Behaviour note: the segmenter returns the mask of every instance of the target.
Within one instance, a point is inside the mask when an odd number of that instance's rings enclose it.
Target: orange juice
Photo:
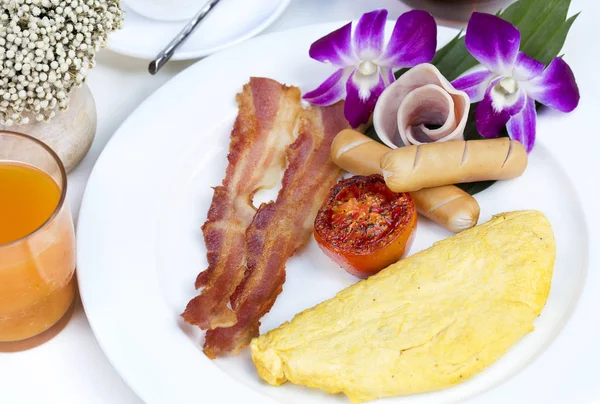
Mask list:
[[[38,169],[23,164],[7,163],[1,163],[0,168],[0,244],[5,244],[24,237],[36,230],[49,219],[58,205],[61,193],[58,185],[50,176]]]
[[[56,323],[68,310],[74,296],[73,274],[75,266],[75,240],[69,208],[64,200],[64,193],[52,177],[41,170],[27,164],[0,162],[0,341],[19,341],[36,335],[46,330]]]

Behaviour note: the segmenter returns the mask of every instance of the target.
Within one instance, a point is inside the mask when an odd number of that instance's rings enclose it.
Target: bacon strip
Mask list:
[[[348,128],[348,124],[343,115],[343,102],[330,107],[309,109],[303,112],[300,119],[298,139],[287,149],[288,165],[283,178],[283,186],[276,201],[261,205],[246,233],[247,259],[247,273],[232,298],[232,305],[238,320],[236,324],[227,328],[216,328],[207,332],[204,348],[204,353],[212,359],[227,352],[236,353],[248,345],[251,339],[259,334],[260,318],[269,311],[282,290],[286,275],[285,264],[295,251],[307,242],[311,235],[315,216],[325,197],[340,175],[340,169],[333,164],[329,156],[332,141],[340,130]]]
[[[236,98],[239,110],[231,136],[226,175],[221,186],[215,188],[207,219],[202,228],[207,251],[208,268],[199,274],[196,280],[196,288],[204,288],[200,295],[190,301],[182,315],[185,321],[205,329],[234,325],[237,320],[234,312],[227,307],[230,298],[243,278],[245,273],[246,231],[257,211],[251,201],[255,192],[262,188],[271,188],[278,182],[279,176],[285,165],[285,149],[294,139],[296,121],[301,110],[300,91],[295,87],[287,87],[273,80],[265,78],[252,78]]]

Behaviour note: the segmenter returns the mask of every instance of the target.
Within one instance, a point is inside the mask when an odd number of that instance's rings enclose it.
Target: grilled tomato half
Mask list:
[[[314,228],[314,236],[321,249],[333,260],[350,273],[361,278],[365,278],[376,273],[405,256],[412,244],[417,223],[417,211],[413,200],[408,193],[395,193],[388,189],[381,174],[369,176],[356,176],[342,180],[333,187],[316,216]]]

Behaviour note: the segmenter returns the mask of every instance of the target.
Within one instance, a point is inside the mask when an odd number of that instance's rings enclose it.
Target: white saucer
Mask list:
[[[289,4],[291,0],[262,0],[258,1],[236,0],[226,0],[220,2],[201,23],[195,31],[173,56],[172,60],[186,60],[205,56],[257,35],[273,23],[283,12]],[[150,19],[136,13],[124,4],[123,7],[126,13],[123,28],[111,34],[108,40],[107,48],[115,52],[125,55],[143,59],[152,60],[180,31],[187,21],[162,21]]]

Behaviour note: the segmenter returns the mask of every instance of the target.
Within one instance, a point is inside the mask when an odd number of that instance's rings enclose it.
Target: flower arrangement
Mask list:
[[[304,99],[316,105],[324,106],[333,104],[341,99],[346,98],[345,115],[352,126],[356,127],[368,121],[373,111],[377,100],[385,88],[395,80],[393,69],[412,67],[422,63],[431,61],[435,55],[437,26],[434,19],[429,13],[419,10],[409,11],[398,18],[387,46],[383,48],[387,10],[377,10],[363,15],[359,20],[352,38],[352,22],[318,40],[310,48],[309,55],[316,60],[333,64],[339,69],[316,89],[304,95]]]
[[[454,140],[457,128],[462,131],[462,138],[469,140],[507,136],[522,143],[528,153],[533,149],[536,137],[537,107],[547,106],[561,112],[571,112],[577,107],[580,97],[574,74],[568,64],[558,55],[577,15],[567,18],[570,0],[519,0],[497,15],[473,13],[467,27],[466,34],[461,33],[435,53],[437,28],[432,16],[423,11],[415,10],[401,15],[396,22],[387,47],[383,48],[386,10],[379,10],[364,14],[358,22],[353,36],[351,23],[346,25],[313,43],[308,54],[318,61],[332,64],[338,69],[316,89],[305,94],[304,98],[315,105],[326,106],[345,98],[345,116],[353,127],[368,123],[373,115],[375,126],[367,127],[366,134],[389,145],[402,146],[393,139],[412,139],[409,143]],[[459,91],[474,104],[471,114],[468,107],[449,113],[448,108],[456,108],[456,95],[453,90]],[[415,105],[414,95],[419,87],[426,87],[430,95],[422,98],[429,107]],[[473,194],[487,188],[493,181],[482,183],[463,184],[465,190]],[[395,82],[408,71],[413,73],[409,81]],[[402,123],[412,119],[411,127],[400,127]],[[466,124],[455,125],[458,119]]]
[[[490,138],[497,137],[505,126],[510,137],[521,142],[529,153],[532,149],[535,141],[536,123],[536,101],[561,112],[570,112],[577,107],[580,96],[574,76],[568,64],[561,58],[555,57],[547,67],[543,64],[519,50],[521,39],[520,32],[515,26],[500,18],[489,14],[473,13],[468,25],[465,41],[467,49],[485,68],[471,73],[453,81],[454,88],[466,91],[473,103],[479,102],[475,114],[475,119],[478,131],[483,137]]]
[[[0,16],[0,125],[28,124],[31,115],[38,121],[47,121],[54,117],[56,109],[63,110],[68,108],[70,92],[83,84],[88,73],[95,63],[95,54],[100,48],[105,46],[107,36],[110,32],[119,28],[123,19],[123,13],[118,0],[2,0],[2,9]]]

